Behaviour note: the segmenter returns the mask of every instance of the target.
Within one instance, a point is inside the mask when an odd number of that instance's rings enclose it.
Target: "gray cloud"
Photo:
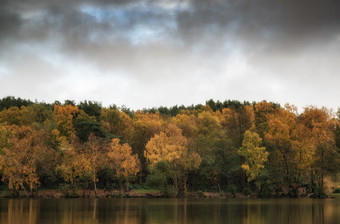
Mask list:
[[[150,0],[141,1],[131,0],[70,1],[60,0],[5,0],[0,2],[0,46],[3,50],[0,54],[0,78],[5,86],[16,86],[12,83],[23,81],[37,87],[30,93],[37,95],[42,94],[38,88],[48,81],[51,91],[49,98],[58,97],[77,98],[94,96],[98,100],[102,100],[106,103],[120,102],[141,107],[145,106],[199,103],[209,98],[221,99],[234,98],[241,100],[257,100],[268,99],[284,103],[288,101],[301,105],[326,103],[328,107],[332,102],[323,100],[339,92],[334,84],[340,81],[337,77],[338,53],[340,49],[340,2],[335,0],[316,1],[298,0],[261,0],[255,1],[241,0],[166,0],[162,1]],[[91,82],[98,85],[87,92],[72,88],[72,81],[86,84]],[[22,97],[30,96],[24,91],[18,90],[3,88],[2,96],[17,93]],[[328,91],[316,96],[313,89],[317,86]],[[117,88],[116,82],[121,82],[121,86]],[[25,58],[21,55],[32,55]],[[87,73],[81,76],[80,71]],[[28,77],[22,79],[16,77]]]

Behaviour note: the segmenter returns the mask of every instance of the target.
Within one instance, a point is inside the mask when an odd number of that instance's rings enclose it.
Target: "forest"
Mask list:
[[[63,103],[57,101],[53,103],[33,102],[29,100],[9,96],[0,99],[0,163],[1,189],[10,191],[14,197],[19,191],[33,197],[40,189],[52,189],[66,187],[76,193],[78,189],[90,189],[97,195],[97,189],[117,189],[123,192],[136,188],[160,189],[165,195],[170,191],[175,191],[179,198],[194,192],[210,191],[248,194],[255,194],[259,197],[298,197],[302,194],[297,189],[305,188],[304,194],[311,194],[315,197],[324,197],[338,182],[340,166],[340,109],[336,114],[324,107],[306,106],[300,114],[294,105],[287,104],[283,106],[270,102],[241,102],[233,100],[220,101],[208,100],[205,105],[162,107],[132,111],[128,108],[115,106],[103,107],[100,102],[90,101],[76,102],[68,99]]]

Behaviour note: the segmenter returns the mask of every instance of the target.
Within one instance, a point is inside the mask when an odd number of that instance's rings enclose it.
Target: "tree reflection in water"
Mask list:
[[[298,224],[336,224],[340,223],[340,200],[334,199],[319,200],[305,199],[298,200],[290,199],[235,200],[227,199],[54,199],[2,199],[0,202],[0,223],[5,224],[11,224],[56,223],[60,223],[64,224],[69,223],[79,224],[98,223],[118,223],[125,224],[182,223],[186,224],[221,223],[262,224],[279,224],[283,223]]]

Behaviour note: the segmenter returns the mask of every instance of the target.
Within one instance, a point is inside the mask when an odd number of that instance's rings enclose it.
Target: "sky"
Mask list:
[[[77,101],[90,100],[102,102],[103,106],[114,104],[136,109],[164,106],[202,104],[207,100],[272,101],[282,104],[289,103],[301,108],[311,105],[336,109],[340,106],[338,98],[340,94],[340,1],[336,0],[149,0],[24,0],[0,0],[0,97],[12,96],[52,103],[56,100],[62,101],[68,99]]]

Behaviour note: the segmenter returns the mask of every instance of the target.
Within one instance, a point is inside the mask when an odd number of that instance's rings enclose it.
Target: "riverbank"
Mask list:
[[[54,199],[67,198],[175,198],[177,195],[165,195],[162,191],[153,189],[138,189],[132,190],[128,192],[121,192],[118,190],[110,190],[98,189],[96,197],[94,190],[79,190],[75,193],[59,189],[42,189],[37,192],[32,198]],[[233,194],[229,192],[189,192],[186,197],[189,198],[230,198],[242,199],[257,198],[257,195],[246,195],[239,193]],[[19,192],[18,196],[14,197],[9,191],[4,190],[0,192],[0,198],[28,198],[23,191]],[[329,198],[340,198],[340,194],[333,194],[328,195]],[[299,198],[311,198],[311,194]]]

